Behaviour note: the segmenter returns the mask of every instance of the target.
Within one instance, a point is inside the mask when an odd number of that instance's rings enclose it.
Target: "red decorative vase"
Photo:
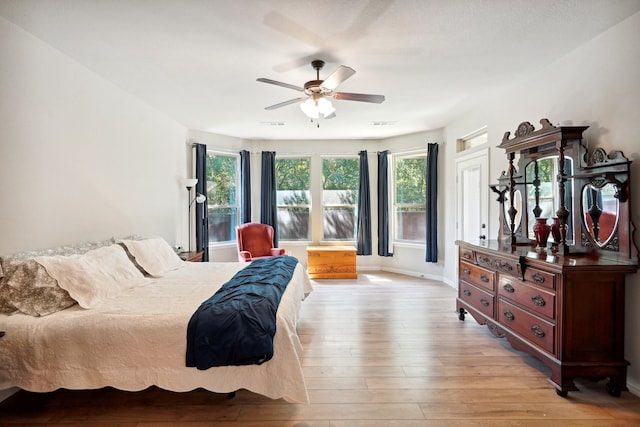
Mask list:
[[[560,230],[560,219],[554,216],[553,221],[554,221],[552,225],[551,226],[551,234],[553,238],[554,242],[555,246],[556,245],[560,242],[561,237]]]
[[[546,247],[548,238],[551,231],[551,227],[547,223],[547,218],[536,218],[536,223],[533,227],[533,230],[536,240],[537,247],[541,248]]]

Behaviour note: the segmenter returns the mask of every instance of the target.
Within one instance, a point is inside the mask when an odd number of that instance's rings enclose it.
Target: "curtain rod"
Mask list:
[[[423,146],[416,147],[403,149],[399,151],[394,151],[390,149],[385,149],[387,150],[385,151],[389,151],[389,154],[404,154],[414,152],[423,151],[427,152],[427,145]],[[385,150],[380,150],[376,153],[380,153]]]
[[[275,151],[276,155],[287,156],[301,156],[299,157],[318,155],[326,157],[334,156],[335,157],[339,157],[352,156],[357,157],[359,153],[351,154],[350,152],[332,153],[305,152],[288,152],[273,150],[263,150],[266,151]],[[263,151],[251,151],[251,154],[261,154]]]

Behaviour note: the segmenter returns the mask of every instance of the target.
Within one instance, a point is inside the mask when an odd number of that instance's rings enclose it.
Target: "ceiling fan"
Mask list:
[[[306,95],[266,107],[265,110],[272,110],[296,103],[301,102],[301,109],[312,121],[321,117],[328,119],[335,117],[335,109],[329,99],[356,101],[360,102],[381,103],[385,100],[384,95],[379,95],[339,92],[333,91],[343,82],[352,76],[356,72],[352,68],[341,65],[328,77],[324,80],[320,80],[319,72],[324,67],[325,62],[321,60],[313,60],[310,65],[316,70],[316,80],[311,80],[305,83],[303,87],[277,81],[265,78],[258,78],[257,81],[283,87],[289,88],[303,93]]]

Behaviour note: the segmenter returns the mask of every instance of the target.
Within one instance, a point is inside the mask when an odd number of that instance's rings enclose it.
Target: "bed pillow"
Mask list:
[[[127,249],[131,255],[135,258],[135,262],[139,265],[152,277],[161,277],[169,271],[183,267],[185,263],[175,252],[165,240],[161,238],[153,238],[144,240],[123,240],[122,243]]]
[[[0,314],[10,315],[18,311],[15,307],[9,300],[8,291],[9,293],[8,287],[3,283],[4,281],[0,278]]]
[[[33,259],[23,260],[14,259],[10,262],[11,268],[6,269],[10,271],[3,279],[0,288],[0,312],[9,314],[10,308],[32,316],[45,316],[65,309],[77,303],[67,291],[59,287],[57,281],[49,275],[45,269]]]
[[[44,267],[50,276],[57,280],[59,286],[69,292],[70,296],[82,307],[86,309],[96,308],[104,300],[118,296],[126,290],[144,282],[145,278],[130,261],[122,247],[116,244],[92,250],[80,255],[62,256],[48,256],[36,257],[35,260]]]
[[[0,257],[0,313],[5,314],[22,313],[34,316],[44,316],[64,309],[76,303],[66,290],[59,287],[56,280],[49,276],[44,267],[36,262],[34,258],[38,256],[47,256],[80,254],[96,248],[112,245],[116,240],[111,238],[106,240],[80,242],[76,244],[22,252]]]

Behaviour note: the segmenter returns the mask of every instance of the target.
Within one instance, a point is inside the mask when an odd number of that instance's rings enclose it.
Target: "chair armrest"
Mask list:
[[[250,252],[248,251],[240,251],[239,254],[240,261],[241,260],[247,261],[245,262],[251,261],[252,257]]]
[[[285,249],[279,248],[271,248],[271,254],[272,256],[285,255]]]

